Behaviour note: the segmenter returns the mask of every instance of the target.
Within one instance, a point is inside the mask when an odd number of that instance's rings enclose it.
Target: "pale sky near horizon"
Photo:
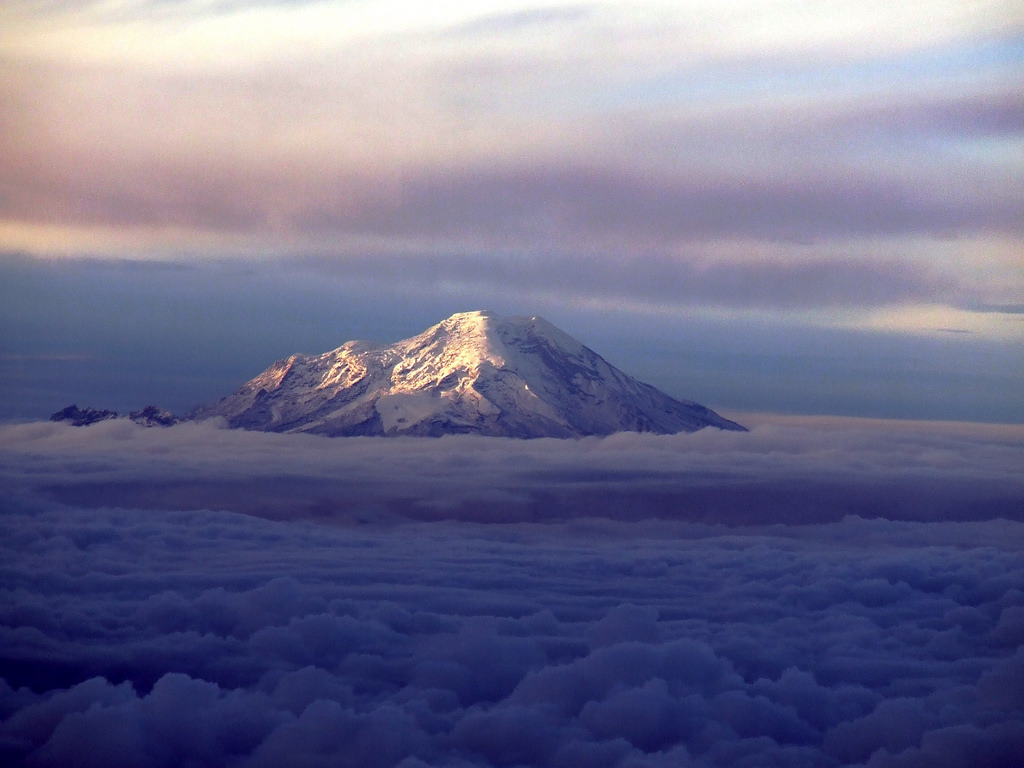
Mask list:
[[[322,352],[356,336],[394,342],[455,311],[480,308],[545,316],[619,365],[676,395],[731,409],[1024,422],[1024,8],[1017,2],[746,1],[514,2],[439,3],[194,0],[10,1],[0,6],[0,328],[0,382],[8,418],[55,411],[70,396],[114,407],[152,398],[183,408],[222,393],[290,351]]]

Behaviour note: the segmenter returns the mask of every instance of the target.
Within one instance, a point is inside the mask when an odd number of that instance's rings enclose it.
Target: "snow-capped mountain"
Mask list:
[[[224,416],[232,427],[279,432],[307,432],[335,436],[376,435],[439,436],[461,432],[514,437],[574,437],[627,431],[673,433],[712,426],[731,431],[745,428],[696,403],[676,400],[618,370],[590,349],[539,317],[500,317],[485,311],[458,313],[414,337],[388,346],[354,340],[319,356],[294,355],[276,363],[217,404],[194,411],[192,418]]]

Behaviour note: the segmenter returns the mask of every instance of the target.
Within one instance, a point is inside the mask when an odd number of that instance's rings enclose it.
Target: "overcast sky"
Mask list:
[[[652,0],[621,2],[328,3],[219,0],[70,2],[11,0],[0,7],[0,286],[0,381],[6,418],[44,415],[76,399],[124,409],[153,401],[183,409],[226,393],[285,353],[325,351],[355,337],[397,341],[454,312],[480,308],[518,314],[541,314],[627,370],[675,394],[727,409],[1014,421],[1024,415],[1024,8],[1011,0],[927,3]]]

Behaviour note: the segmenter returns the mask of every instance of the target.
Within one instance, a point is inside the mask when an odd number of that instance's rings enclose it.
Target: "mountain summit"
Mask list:
[[[500,317],[485,311],[458,313],[414,337],[387,346],[354,340],[319,356],[294,355],[276,363],[217,404],[197,410],[192,418],[224,417],[232,427],[277,432],[308,432],[332,436],[393,435],[439,436],[460,433],[528,438],[603,435],[624,431],[674,433],[712,426],[728,430],[745,429],[697,403],[677,400],[619,371],[590,349],[539,317]]]

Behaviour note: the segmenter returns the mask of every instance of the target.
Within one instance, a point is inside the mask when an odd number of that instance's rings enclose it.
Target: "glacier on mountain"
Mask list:
[[[334,436],[381,435],[439,436],[464,433],[523,438],[604,435],[626,431],[668,434],[710,427],[737,431],[745,428],[696,403],[677,400],[625,374],[569,335],[539,317],[501,317],[486,311],[458,313],[415,336],[388,346],[354,340],[321,355],[294,355],[277,362],[228,397],[192,413],[191,418],[224,417],[231,427],[278,432],[306,432]]]

